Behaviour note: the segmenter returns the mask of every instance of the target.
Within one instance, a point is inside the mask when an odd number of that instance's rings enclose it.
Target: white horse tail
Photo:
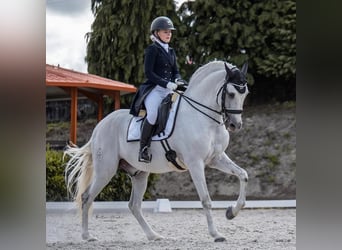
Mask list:
[[[71,159],[67,162],[65,170],[65,177],[68,191],[81,210],[82,205],[82,201],[81,197],[91,183],[93,175],[93,169],[91,147],[91,138],[85,145],[80,148],[75,145],[68,145],[66,150],[64,152],[64,156],[68,155]]]

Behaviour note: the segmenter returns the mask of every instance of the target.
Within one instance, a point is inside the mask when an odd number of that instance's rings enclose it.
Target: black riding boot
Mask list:
[[[141,134],[140,145],[139,155],[139,159],[138,160],[142,162],[149,163],[151,160],[152,156],[149,152],[149,148],[151,143],[152,136],[154,128],[154,125],[149,124],[149,123],[146,118],[143,123]]]

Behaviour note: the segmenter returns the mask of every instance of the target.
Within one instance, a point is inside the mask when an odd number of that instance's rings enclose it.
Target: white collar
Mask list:
[[[160,44],[165,50],[167,53],[169,50],[169,44],[165,43],[163,43],[158,39],[154,40],[159,43],[157,44]]]

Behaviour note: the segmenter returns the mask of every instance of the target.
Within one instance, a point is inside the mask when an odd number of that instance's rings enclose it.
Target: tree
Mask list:
[[[251,21],[255,21],[257,24],[257,32],[262,35],[263,46],[258,50],[255,58],[256,66],[256,70],[258,74],[268,77],[278,77],[287,79],[294,78],[296,73],[296,4],[294,0],[284,1],[269,0],[267,1],[261,2],[254,5],[251,10],[253,14]]]
[[[92,31],[86,34],[87,42],[87,54],[88,72],[113,79],[133,84],[138,87],[144,80],[143,64],[144,50],[150,43],[150,24],[155,17],[165,15],[171,18],[176,28],[171,44],[176,51],[181,74],[187,81],[197,68],[203,64],[215,59],[228,61],[240,67],[247,59],[249,63],[248,78],[249,83],[253,85],[254,79],[265,79],[275,85],[288,84],[291,92],[295,94],[296,56],[296,4],[294,0],[200,0],[184,2],[176,12],[174,1],[170,0],[135,1],[129,0],[116,1],[112,0],[92,0],[92,10],[95,16],[92,26]],[[124,102],[126,107],[130,100]]]
[[[194,2],[185,2],[178,11],[178,13],[184,25],[181,30],[180,38],[178,44],[182,51],[182,56],[190,55],[196,64],[203,64],[216,59],[227,60],[239,66],[241,66],[245,60],[249,60],[249,72],[253,74],[260,74],[267,77],[294,78],[296,70],[295,64],[296,60],[296,6],[294,0],[283,1],[273,0],[258,1],[240,0],[232,0],[228,1],[218,0],[197,0]],[[189,65],[185,62],[181,61],[183,67],[189,69]],[[194,65],[191,70],[197,67]]]
[[[192,58],[195,63],[194,68],[215,59],[229,61],[240,66],[248,59],[248,55],[243,53],[246,48],[244,40],[247,35],[253,31],[253,26],[249,24],[248,20],[245,13],[251,5],[251,1],[242,0],[236,1],[208,0],[197,0],[194,2],[187,2],[182,5],[178,12],[185,27],[181,29],[182,33],[181,35],[184,39],[179,41],[179,47]]]

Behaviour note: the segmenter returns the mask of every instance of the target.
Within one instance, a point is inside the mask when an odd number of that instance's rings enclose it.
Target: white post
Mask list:
[[[155,206],[154,212],[172,212],[172,211],[169,199],[157,199],[156,204],[156,208]]]

